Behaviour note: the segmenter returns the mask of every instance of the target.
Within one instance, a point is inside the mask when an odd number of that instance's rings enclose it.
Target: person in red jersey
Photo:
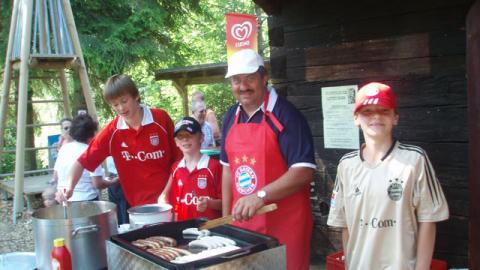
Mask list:
[[[114,75],[107,80],[103,92],[103,96],[116,113],[117,117],[109,123],[90,143],[86,151],[81,155],[73,166],[69,178],[69,186],[66,190],[66,198],[70,197],[83,169],[92,170],[100,165],[108,156],[112,156],[117,170],[121,185],[128,203],[132,207],[145,204],[156,203],[158,197],[163,190],[169,178],[169,170],[172,164],[181,157],[181,153],[175,144],[173,133],[174,127],[172,120],[164,110],[150,108],[140,103],[140,95],[138,89],[132,79],[125,75]]]
[[[183,153],[184,158],[176,162],[172,167],[170,178],[166,187],[158,199],[159,203],[171,202],[174,210],[177,221],[201,217],[205,217],[212,219],[220,217],[222,208],[221,195],[221,187],[222,167],[219,161],[199,152],[204,137],[200,123],[195,119],[191,117],[185,117],[176,124],[174,133],[175,139],[177,145]]]

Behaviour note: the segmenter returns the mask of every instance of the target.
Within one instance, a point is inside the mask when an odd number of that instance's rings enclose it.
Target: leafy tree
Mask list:
[[[142,0],[138,1],[116,0],[71,0],[72,8],[98,112],[100,121],[104,123],[113,117],[113,113],[103,101],[101,91],[103,84],[108,77],[117,73],[125,73],[131,75],[140,89],[142,101],[153,107],[162,107],[176,120],[182,115],[180,97],[170,83],[155,81],[154,74],[158,69],[170,68],[209,63],[226,62],[225,22],[224,13],[232,12],[255,14],[254,1],[248,0],[229,1],[225,0]],[[216,111],[220,120],[226,108],[234,102],[229,84],[223,84],[190,86],[190,93],[198,89],[205,93],[207,104]],[[0,53],[2,71],[8,38],[11,11],[13,0],[0,0]],[[58,97],[59,85],[55,79],[44,79],[31,85],[37,97],[47,99]],[[80,85],[76,76],[69,76],[75,80],[70,82],[75,91],[71,98],[73,104],[78,104]],[[64,110],[59,109],[59,120]]]

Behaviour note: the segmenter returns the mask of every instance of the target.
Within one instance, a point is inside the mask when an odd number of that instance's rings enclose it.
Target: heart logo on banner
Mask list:
[[[251,22],[247,21],[246,21],[241,24],[234,24],[231,29],[231,33],[234,38],[239,41],[242,41],[250,37],[250,35],[252,31],[252,26]]]

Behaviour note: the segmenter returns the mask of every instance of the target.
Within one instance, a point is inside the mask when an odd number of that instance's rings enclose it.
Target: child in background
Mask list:
[[[425,151],[419,147],[401,143],[393,139],[392,130],[397,124],[399,117],[396,107],[396,97],[389,86],[381,83],[370,83],[360,89],[356,98],[354,117],[355,124],[361,128],[366,142],[358,150],[344,155],[339,162],[336,181],[332,195],[328,225],[342,228],[342,237],[347,269],[396,269],[400,270],[417,269],[430,269],[436,234],[436,222],[448,219],[449,211],[441,186]]]
[[[203,140],[203,136],[199,122],[191,117],[185,117],[175,125],[174,134],[176,144],[183,153],[184,157],[173,164],[169,180],[165,188],[158,199],[158,203],[172,203],[177,221],[202,217],[206,217],[212,219],[220,217],[222,205],[221,200],[221,187],[222,167],[218,160],[211,158],[207,155],[200,153],[201,144]]]

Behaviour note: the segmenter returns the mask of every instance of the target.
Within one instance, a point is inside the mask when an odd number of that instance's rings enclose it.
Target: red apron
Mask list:
[[[264,105],[265,113],[260,123],[238,123],[240,112],[238,108],[234,122],[226,138],[225,150],[228,156],[232,179],[231,183],[233,200],[232,208],[240,197],[255,193],[268,184],[276,180],[288,170],[288,166],[281,152],[276,135],[266,120],[267,116],[281,133],[283,127],[274,115],[266,109],[268,102],[268,94],[266,94]],[[309,269],[310,243],[312,228],[311,208],[309,198],[309,188],[307,184],[303,189],[279,201],[274,202],[279,206],[277,210],[266,214],[257,216],[247,222],[234,222],[234,225],[276,237],[281,243],[286,245],[287,253],[287,269]]]

